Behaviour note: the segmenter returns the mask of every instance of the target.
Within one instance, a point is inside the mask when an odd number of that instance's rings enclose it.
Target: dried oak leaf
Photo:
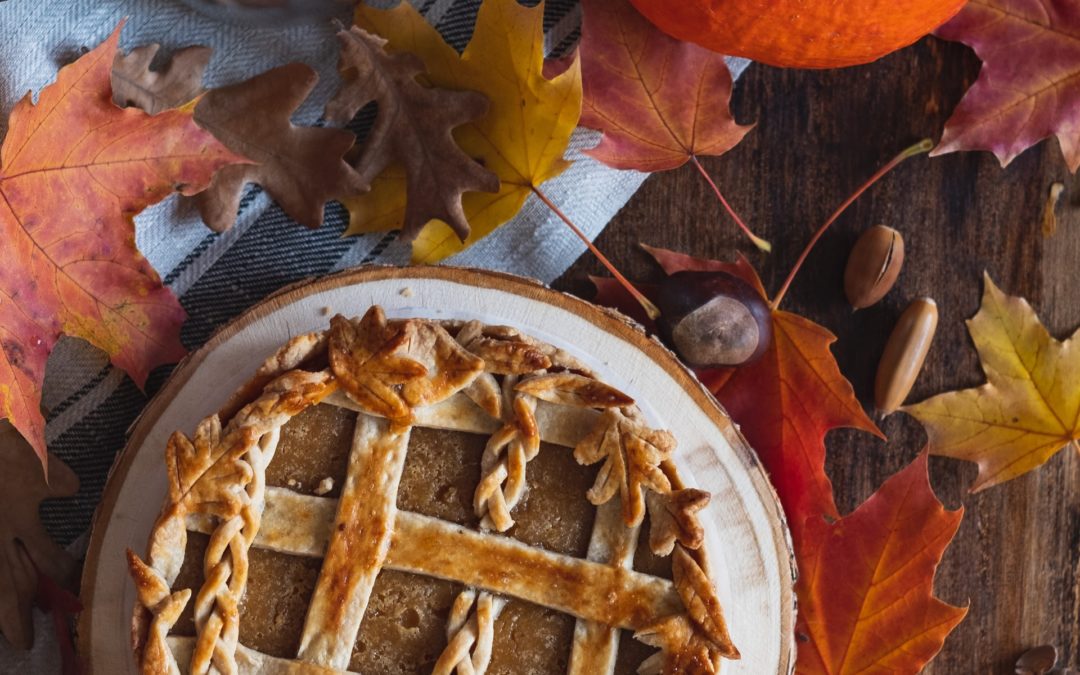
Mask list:
[[[48,483],[42,472],[40,462],[30,446],[9,423],[0,422],[0,535],[0,632],[16,649],[29,649],[33,644],[32,621],[31,613],[39,583],[39,573],[64,584],[69,581],[76,567],[74,559],[63,549],[53,542],[43,528],[39,519],[39,506],[43,499],[72,496],[78,491],[78,479],[69,467],[53,455],[48,455]]]
[[[430,88],[420,85],[415,78],[425,71],[422,61],[410,53],[388,54],[384,49],[386,40],[355,26],[340,32],[342,86],[327,106],[325,116],[328,121],[341,124],[349,122],[361,108],[373,100],[378,103],[378,113],[361,155],[354,163],[363,183],[368,184],[392,164],[404,166],[406,202],[401,238],[411,242],[430,220],[446,222],[463,241],[469,234],[469,225],[462,207],[462,194],[471,191],[495,193],[499,190],[499,177],[477,163],[458,146],[452,135],[453,129],[484,116],[488,108],[487,98],[477,92]]]
[[[648,489],[659,492],[670,491],[670,482],[659,466],[669,458],[676,445],[675,439],[669,432],[653,430],[623,414],[619,409],[608,409],[602,413],[595,426],[574,449],[574,457],[580,464],[589,465],[605,460],[593,486],[587,493],[588,500],[595,505],[606,504],[617,492],[620,496],[624,521],[629,526],[637,526],[642,522],[645,511],[643,490]]]
[[[699,549],[704,540],[704,530],[695,514],[706,506],[710,500],[710,493],[692,488],[686,488],[663,493],[649,492],[645,498],[650,518],[650,532],[649,542],[652,552],[660,557],[670,555],[676,542],[689,549]]]
[[[185,312],[136,248],[132,219],[136,213],[176,192],[193,194],[208,184],[213,173],[226,164],[243,161],[195,124],[190,110],[168,110],[153,116],[134,108],[121,109],[112,102],[110,73],[119,38],[119,27],[108,40],[58,72],[56,82],[41,90],[36,105],[28,94],[13,107],[0,156],[0,237],[5,251],[0,275],[0,418],[9,418],[45,463],[44,421],[38,405],[47,356],[62,333],[82,338],[108,353],[112,362],[141,386],[153,366],[178,360],[185,352],[177,336]]]
[[[462,53],[456,52],[411,4],[403,2],[388,10],[379,10],[361,2],[357,10],[356,23],[388,39],[391,52],[412,52],[424,62],[427,81],[436,87],[480,92],[487,97],[491,108],[486,116],[456,129],[454,135],[461,148],[497,175],[502,183],[497,193],[468,192],[461,201],[471,231],[464,243],[447,224],[435,221],[426,226],[413,244],[414,262],[436,262],[477,242],[514,216],[534,190],[570,166],[563,156],[581,111],[581,79],[576,59],[561,73],[548,79],[544,72],[543,5],[524,7],[515,0],[485,0],[480,5],[472,38]],[[390,170],[372,183],[371,192],[347,203],[352,216],[348,233],[394,229],[404,223],[404,181]]]
[[[424,376],[428,370],[423,364],[407,356],[406,351],[415,334],[416,326],[415,322],[405,322],[398,327],[390,327],[380,307],[372,307],[359,322],[355,323],[340,315],[332,317],[329,340],[329,358],[333,374],[349,397],[366,411],[400,422],[408,422],[411,418],[411,408],[396,386]]]
[[[1042,465],[1062,448],[1080,439],[1080,391],[1075,384],[1080,378],[1080,345],[1076,333],[1062,343],[1050,335],[1026,300],[1005,295],[986,274],[981,309],[967,324],[988,382],[980,387],[945,393],[901,409],[917,418],[926,428],[931,453],[976,462],[980,469],[971,491],[978,491],[1019,476]]]
[[[527,378],[514,387],[518,391],[552,403],[587,408],[617,408],[634,404],[634,399],[613,387],[590,377],[568,372],[559,372]]]
[[[322,225],[325,202],[365,191],[368,186],[343,158],[354,143],[355,135],[342,129],[295,126],[289,119],[315,86],[318,76],[308,65],[292,63],[268,71],[243,82],[211,90],[200,99],[195,109],[195,120],[230,149],[254,160],[254,164],[236,165],[218,172],[209,188],[196,198],[201,217],[211,229],[220,232],[231,226],[235,219],[244,187],[248,182],[262,186],[290,217],[302,225],[316,227]]]
[[[1070,171],[1075,172],[1080,165],[1080,79],[1080,14],[1073,3],[1056,0],[971,0],[953,19],[937,30],[936,35],[947,40],[959,41],[971,47],[983,62],[978,78],[965,95],[947,122],[940,143],[931,154],[935,155],[964,150],[991,150],[1004,166],[1025,149],[1052,135],[1056,135]]]
[[[424,376],[407,381],[402,388],[402,396],[409,406],[414,407],[430,405],[440,402],[468,386],[483,372],[484,362],[461,346],[442,326],[428,322],[417,322],[404,349],[404,355],[425,367]]]
[[[190,102],[202,93],[202,76],[209,62],[212,51],[209,47],[192,46],[176,51],[166,65],[158,70],[151,70],[151,64],[160,48],[159,44],[150,44],[132,49],[126,56],[117,51],[112,65],[111,80],[114,102],[121,107],[135,106],[152,115]]]

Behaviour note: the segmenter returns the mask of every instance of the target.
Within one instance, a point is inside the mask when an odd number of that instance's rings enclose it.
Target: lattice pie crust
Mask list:
[[[327,331],[295,337],[266,362],[224,410],[201,421],[192,438],[175,432],[166,449],[170,493],[152,531],[146,561],[128,550],[129,567],[139,595],[133,622],[134,653],[142,673],[345,673],[378,575],[385,569],[457,582],[461,588],[446,620],[446,643],[433,667],[434,673],[482,674],[488,669],[500,616],[509,601],[525,601],[576,617],[567,671],[584,675],[614,672],[621,628],[659,651],[641,662],[640,673],[714,673],[722,658],[737,658],[707,567],[701,526],[694,514],[708,501],[708,493],[683,487],[671,458],[676,442],[669,432],[648,428],[631,398],[601,381],[573,357],[506,327],[412,319],[389,322],[380,308],[372,307],[359,321],[334,316]],[[529,546],[507,534],[526,489],[526,467],[541,451],[541,442],[571,448],[579,465],[603,464],[586,498],[597,507],[586,559]],[[429,428],[489,434],[472,503],[479,526],[474,528],[398,508],[398,490],[412,429]],[[239,644],[241,611],[253,548],[322,561],[294,658],[273,656]],[[358,411],[346,476],[337,499],[267,485],[266,476],[287,422],[319,402]],[[210,535],[203,559],[201,588],[174,588],[188,549],[188,531]],[[651,554],[670,557],[671,580],[633,570],[635,550],[647,511]],[[188,603],[193,603],[194,637],[170,634]]]

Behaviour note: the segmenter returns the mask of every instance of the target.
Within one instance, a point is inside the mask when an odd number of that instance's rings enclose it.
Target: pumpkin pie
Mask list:
[[[575,673],[714,673],[723,658],[737,658],[709,572],[698,511],[709,501],[708,493],[683,486],[676,468],[674,434],[650,426],[632,399],[564,352],[504,326],[419,319],[389,320],[377,306],[358,319],[335,316],[326,331],[295,337],[270,358],[222,410],[202,421],[191,436],[175,432],[165,450],[169,489],[144,556],[128,551],[128,564],[139,596],[133,619],[133,652],[142,673]]]

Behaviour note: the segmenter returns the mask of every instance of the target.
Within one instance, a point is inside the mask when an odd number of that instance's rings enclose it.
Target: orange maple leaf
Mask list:
[[[802,675],[844,675],[858,673],[916,673],[937,654],[949,632],[964,618],[968,609],[951,606],[932,596],[933,577],[944,551],[955,536],[964,510],[946,511],[934,495],[928,479],[926,452],[887,482],[852,513],[831,524],[820,518],[807,520],[798,553],[800,576],[797,588],[799,607],[797,631],[808,640],[799,646],[796,670]]]
[[[0,153],[0,238],[6,245],[0,273],[0,411],[31,444],[44,463],[46,453],[40,393],[47,357],[61,333],[81,337],[100,348],[141,387],[153,366],[178,360],[185,352],[177,336],[185,314],[174,296],[162,286],[157,274],[135,247],[132,217],[175,191],[191,195],[204,188],[219,167],[242,160],[193,123],[191,109],[171,110],[152,116],[134,108],[122,109],[113,104],[109,77],[120,35],[120,25],[107,41],[59,71],[56,82],[42,90],[35,105],[28,94],[14,107]]]

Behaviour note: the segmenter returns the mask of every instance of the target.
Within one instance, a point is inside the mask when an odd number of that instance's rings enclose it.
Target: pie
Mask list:
[[[698,511],[709,501],[708,493],[684,486],[674,465],[674,434],[650,427],[632,398],[600,380],[573,356],[505,326],[419,319],[389,320],[378,306],[358,319],[333,316],[327,331],[294,337],[263,365],[220,412],[203,419],[191,437],[174,432],[165,451],[169,490],[143,558],[128,550],[128,564],[139,596],[133,619],[133,652],[142,673],[578,673],[713,673],[723,658],[737,658],[709,572]]]

